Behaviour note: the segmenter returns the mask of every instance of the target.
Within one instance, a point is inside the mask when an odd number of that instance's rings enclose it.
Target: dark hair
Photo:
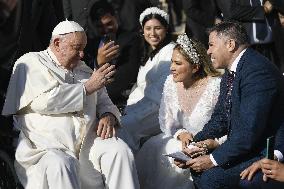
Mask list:
[[[100,0],[92,4],[89,14],[91,20],[95,22],[99,22],[101,18],[102,17],[107,14],[115,15],[115,11],[111,4],[107,1],[103,0]]]
[[[115,11],[111,4],[108,2],[104,0],[99,0],[92,4],[89,12],[88,25],[87,32],[89,36],[96,37],[100,36],[100,32],[99,30],[101,26],[101,18],[106,15],[109,14],[113,16],[115,16]]]
[[[147,42],[144,41],[144,53],[142,59],[142,65],[146,65],[145,64],[149,58],[152,59],[161,49],[172,41],[171,31],[169,26],[167,22],[161,15],[157,14],[150,14],[145,16],[142,22],[142,28],[144,28],[145,23],[150,20],[153,19],[157,19],[167,30],[166,36],[165,37],[163,41],[158,45],[156,49],[152,50]]]
[[[249,43],[249,37],[245,29],[240,23],[236,22],[229,21],[225,21],[218,24],[217,24],[211,28],[210,27],[207,31],[209,35],[212,32],[216,32],[218,37],[225,36],[231,39],[235,40],[235,42],[239,45],[248,45]]]
[[[205,46],[200,42],[193,39],[191,39],[193,42],[193,46],[197,53],[199,58],[199,67],[198,71],[192,76],[196,79],[200,79],[203,78],[207,76],[213,76],[213,77],[222,75],[221,74],[221,73],[216,70],[212,65],[210,58],[207,54]],[[191,58],[179,44],[177,44],[174,48],[174,50],[178,50],[187,61],[191,64],[193,64],[193,60]]]

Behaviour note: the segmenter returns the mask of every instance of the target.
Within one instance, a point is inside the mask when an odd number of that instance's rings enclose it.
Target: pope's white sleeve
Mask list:
[[[97,93],[98,100],[97,101],[97,112],[100,117],[103,113],[104,113],[108,112],[113,114],[117,119],[119,122],[120,120],[120,113],[118,109],[113,103],[109,97],[105,87],[102,87]]]
[[[31,102],[30,107],[32,111],[42,114],[57,114],[74,112],[83,110],[84,99],[86,94],[85,93],[83,82],[78,84],[63,84],[56,87],[49,91],[43,93],[38,96]]]

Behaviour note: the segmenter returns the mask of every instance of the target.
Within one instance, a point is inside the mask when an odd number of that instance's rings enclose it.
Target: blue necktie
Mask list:
[[[268,33],[267,29],[267,25],[266,22],[255,22],[256,26],[256,35],[257,39],[262,40],[264,40],[266,37]],[[251,0],[251,5],[254,6],[261,6],[261,4],[260,0]]]

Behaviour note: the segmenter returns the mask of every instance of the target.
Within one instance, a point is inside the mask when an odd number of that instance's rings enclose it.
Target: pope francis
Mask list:
[[[2,115],[14,115],[14,126],[20,131],[15,158],[15,166],[17,174],[21,182],[26,189],[85,189],[92,188],[126,189],[139,188],[135,166],[132,153],[126,144],[120,139],[115,136],[116,127],[119,123],[119,112],[108,97],[104,86],[113,80],[111,76],[115,73],[114,67],[107,64],[94,71],[87,67],[81,59],[87,42],[86,35],[82,27],[75,22],[66,20],[58,24],[53,31],[49,46],[46,51],[28,53],[19,58],[15,63],[9,85]]]

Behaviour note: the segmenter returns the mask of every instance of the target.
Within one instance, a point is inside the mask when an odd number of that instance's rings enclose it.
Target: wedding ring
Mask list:
[[[272,174],[272,170],[269,170],[269,174]]]

